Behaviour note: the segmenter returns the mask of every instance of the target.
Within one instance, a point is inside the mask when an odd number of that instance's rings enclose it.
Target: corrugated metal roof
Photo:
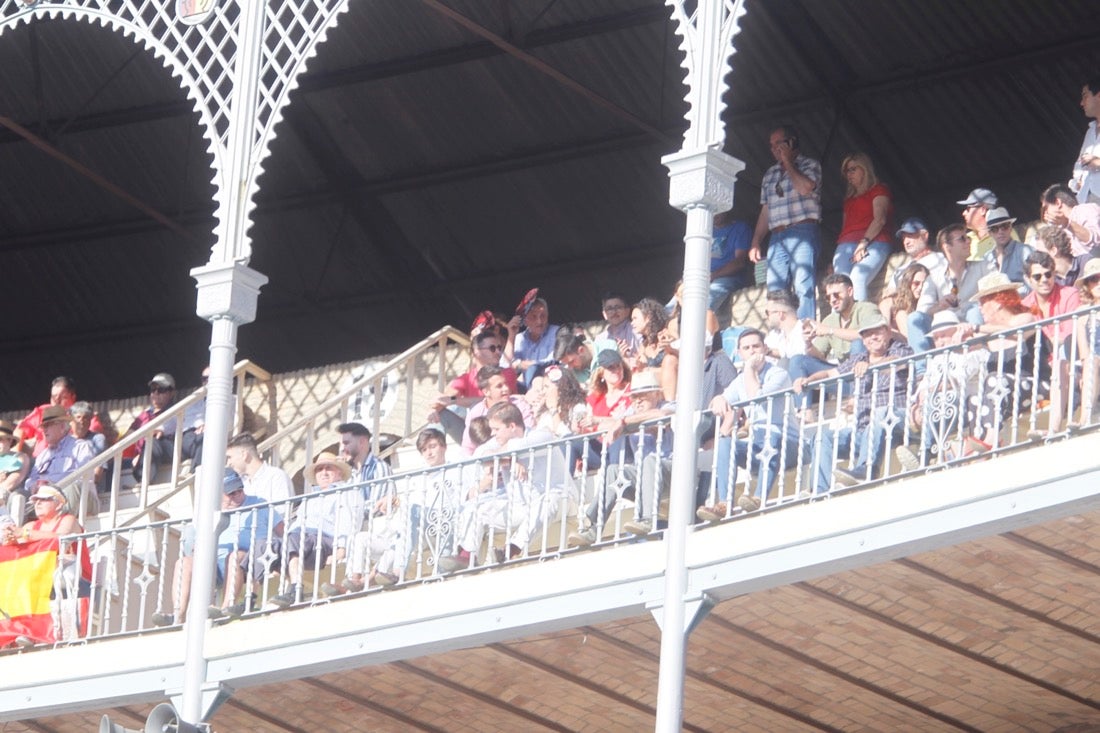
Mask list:
[[[242,329],[240,355],[276,371],[397,351],[443,323],[467,324],[472,313],[487,307],[507,311],[529,286],[544,288],[557,321],[596,318],[599,291],[616,287],[631,297],[665,296],[678,276],[684,217],[667,206],[667,176],[659,157],[678,146],[684,106],[678,44],[662,0],[564,0],[518,3],[448,0],[445,4],[637,118],[612,113],[423,3],[360,0],[351,6],[312,62],[266,160],[255,220],[253,265],[271,278],[261,295],[258,321]],[[0,115],[9,117],[182,225],[188,234],[173,232],[6,130],[0,130],[0,166],[8,175],[0,215],[5,293],[17,308],[0,347],[0,405],[12,409],[40,402],[54,373],[72,373],[92,400],[132,392],[157,370],[196,374],[206,358],[209,327],[194,316],[194,289],[188,270],[206,260],[213,226],[209,164],[190,104],[159,60],[112,31],[72,21],[40,20],[0,35]],[[772,163],[765,140],[776,120],[799,125],[805,150],[824,162],[825,231],[838,229],[843,188],[839,165],[845,153],[863,148],[895,193],[898,214],[923,214],[935,227],[959,218],[955,201],[976,185],[990,186],[1021,219],[1036,218],[1038,191],[1067,177],[1085,125],[1078,103],[1081,80],[1100,69],[1100,4],[1084,0],[986,2],[982,0],[755,0],[742,22],[729,97],[727,151],[746,162],[734,204],[738,215],[755,220],[761,172]]]

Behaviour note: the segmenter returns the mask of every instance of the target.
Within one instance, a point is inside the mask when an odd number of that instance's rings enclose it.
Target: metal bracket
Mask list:
[[[706,593],[701,593],[700,595],[683,601],[685,609],[684,620],[685,627],[683,631],[685,637],[689,636],[703,619],[718,602],[714,597]],[[663,634],[663,603],[649,603],[647,608],[653,616]]]

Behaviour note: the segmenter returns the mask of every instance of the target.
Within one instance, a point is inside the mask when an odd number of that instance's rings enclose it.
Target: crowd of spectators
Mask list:
[[[1081,105],[1091,122],[1069,185],[1054,183],[1037,192],[1038,220],[1021,223],[989,188],[978,187],[959,200],[960,219],[933,230],[920,215],[896,224],[894,196],[865,152],[845,155],[839,173],[847,189],[830,271],[820,277],[823,168],[805,152],[792,125],[776,126],[767,139],[775,162],[763,175],[756,226],[721,215],[715,218],[702,397],[696,408],[710,415],[699,449],[713,456],[713,474],[698,478],[697,517],[708,522],[762,506],[781,474],[801,459],[813,462],[805,490],[810,496],[875,477],[907,423],[919,432],[914,446],[898,445],[896,456],[905,469],[923,465],[932,451],[946,459],[990,448],[1010,403],[1026,410],[1028,394],[1042,398],[1052,433],[1069,418],[1066,394],[1080,377],[1071,370],[1070,341],[1083,363],[1080,409],[1092,412],[1100,371],[1100,339],[1092,317],[1025,330],[1030,323],[1100,304],[1100,175],[1100,79],[1083,87]],[[252,437],[244,433],[229,442],[222,509],[231,520],[219,528],[218,574],[224,592],[211,617],[233,616],[255,607],[254,586],[279,569],[288,585],[270,601],[281,608],[305,601],[304,572],[344,562],[344,576],[319,585],[328,597],[398,583],[415,553],[429,543],[440,573],[469,568],[485,550],[496,562],[525,555],[537,534],[575,498],[573,476],[599,472],[596,495],[582,507],[570,545],[589,546],[605,535],[614,504],[623,496],[636,504],[622,531],[642,536],[660,530],[659,501],[670,486],[672,433],[664,417],[676,410],[681,292],[678,284],[670,300],[644,296],[633,302],[610,290],[598,300],[605,327],[592,339],[578,324],[552,324],[550,304],[531,289],[511,315],[482,311],[472,326],[470,366],[435,397],[416,445],[427,470],[399,477],[371,449],[371,431],[359,422],[341,423],[338,453],[321,452],[304,470],[305,493],[291,513],[292,487],[286,473],[263,462]],[[72,532],[74,523],[48,511],[73,504],[54,485],[118,439],[108,423],[77,399],[71,379],[57,377],[49,400],[15,426],[0,421],[0,493],[32,497],[36,520],[21,533]],[[195,465],[201,460],[204,405],[199,401],[180,417],[172,417],[124,456],[135,476],[178,455]],[[765,324],[734,323],[730,303],[736,291],[752,284],[753,262],[766,261]],[[173,609],[156,617],[157,624],[180,623],[186,612],[193,543],[185,539],[174,573]],[[178,401],[176,381],[161,372],[149,381],[150,404],[129,427],[139,431]],[[964,406],[949,424],[929,417],[946,398]],[[724,354],[720,330],[732,325],[736,347]],[[446,462],[448,439],[459,446],[463,461]],[[827,401],[848,419],[822,421]],[[2,539],[16,542],[21,531],[9,521]],[[908,358],[936,349],[923,363]]]

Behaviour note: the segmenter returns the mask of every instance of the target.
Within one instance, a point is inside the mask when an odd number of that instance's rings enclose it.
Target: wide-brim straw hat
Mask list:
[[[1010,280],[1007,275],[1001,272],[996,272],[987,275],[981,278],[978,283],[978,291],[971,300],[978,301],[986,297],[1000,292],[1011,291],[1017,291],[1021,283],[1015,283]]]
[[[304,475],[310,485],[316,485],[316,480],[315,476],[317,468],[324,465],[329,465],[334,466],[340,471],[341,481],[347,481],[351,477],[353,470],[350,465],[332,453],[328,452],[323,452],[317,456],[314,462],[308,465],[304,471]]]

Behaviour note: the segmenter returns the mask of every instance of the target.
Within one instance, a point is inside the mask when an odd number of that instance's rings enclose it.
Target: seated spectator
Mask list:
[[[615,429],[620,419],[626,415],[631,403],[629,391],[632,377],[632,371],[618,351],[606,350],[597,355],[597,369],[593,374],[587,400],[588,414],[577,423],[582,432],[598,431],[604,433]],[[621,441],[610,440],[608,435],[601,435],[598,441],[590,444],[595,455],[591,453],[590,468],[598,467],[602,462],[602,451],[606,449],[608,462],[618,462],[622,445]]]
[[[748,256],[752,241],[753,229],[748,223],[734,219],[732,210],[715,215],[710,258],[710,279],[708,303],[708,310],[717,315],[715,326],[711,331],[716,333],[720,328],[729,326],[731,318],[731,295],[737,291],[753,285],[753,266]]]
[[[893,297],[893,302],[889,310],[891,315],[888,322],[892,329],[908,342],[909,336],[909,315],[917,311],[917,305],[930,273],[926,267],[918,263],[912,263],[904,272],[899,282],[899,286]]]
[[[905,259],[897,266],[889,280],[884,287],[880,303],[887,302],[896,292],[901,278],[911,264],[921,264],[932,274],[941,272],[947,267],[946,259],[942,252],[933,250],[929,244],[929,231],[921,218],[909,217],[896,232],[896,236],[900,242],[905,253]],[[891,321],[891,314],[884,310],[883,317]]]
[[[1022,300],[1022,305],[1032,310],[1040,320],[1074,312],[1082,307],[1077,289],[1069,286],[1058,285],[1055,281],[1055,264],[1053,258],[1044,252],[1034,252],[1025,261],[1026,274],[1032,287],[1031,293]],[[1051,396],[1048,430],[1052,433],[1060,431],[1068,396],[1070,347],[1073,336],[1074,326],[1072,319],[1067,318],[1056,324],[1049,324],[1042,327],[1042,333],[1051,342],[1053,349]]]
[[[987,344],[990,354],[986,391],[995,402],[989,406],[991,416],[1001,419],[990,432],[996,434],[1015,408],[1016,414],[1030,408],[1035,400],[1046,399],[1051,379],[1052,344],[1042,332],[1023,331],[990,340]],[[976,299],[980,305],[983,321],[977,331],[983,334],[995,334],[1032,323],[1036,320],[1034,313],[1023,304],[1016,286],[1002,272],[988,274],[980,280]]]
[[[932,343],[927,334],[933,315],[944,310],[952,310],[963,321],[970,324],[971,333],[982,321],[981,311],[972,298],[978,291],[980,279],[989,271],[987,263],[968,260],[970,244],[962,224],[952,224],[941,229],[937,235],[937,243],[946,258],[947,266],[943,271],[930,271],[930,276],[926,280],[915,310],[908,318],[908,337],[911,348],[917,353],[932,349]]]
[[[464,412],[459,413],[454,410],[470,408],[485,396],[477,384],[477,373],[483,367],[488,366],[499,367],[505,342],[495,328],[486,328],[473,337],[471,367],[466,373],[454,379],[432,404],[428,422],[441,424],[453,440],[461,442],[465,426]],[[518,391],[515,371],[511,367],[503,368],[502,373],[511,393]]]
[[[708,408],[722,420],[716,447],[716,503],[700,509],[697,514],[701,519],[712,520],[728,515],[728,502],[739,468],[744,467],[751,475],[738,504],[745,512],[758,510],[774,485],[782,466],[792,467],[798,459],[800,426],[787,395],[765,400],[756,399],[787,390],[792,384],[789,373],[765,360],[764,334],[757,329],[747,329],[739,335],[738,346],[743,368],[724,393],[713,398]],[[734,407],[747,400],[758,400],[747,407]],[[754,492],[751,477],[757,478]],[[738,438],[731,437],[736,429]]]
[[[251,433],[245,432],[232,437],[228,442],[226,453],[228,467],[240,475],[243,480],[246,493],[269,503],[285,504],[294,494],[292,482],[288,474],[283,469],[272,466],[261,458],[255,438]]]
[[[916,470],[927,463],[929,454],[934,454],[946,461],[990,449],[985,431],[991,427],[982,397],[990,352],[980,344],[960,350],[944,351],[927,360],[924,374],[914,394],[914,404],[910,411],[911,423],[919,435],[922,456],[918,457],[908,446],[900,445],[894,449],[899,461],[905,470]],[[928,335],[938,350],[963,343],[963,334],[970,331],[969,325],[962,323],[952,310],[942,310],[934,316]]]
[[[71,640],[84,636],[87,630],[87,607],[81,608],[80,598],[86,599],[90,596],[91,564],[90,555],[86,544],[82,540],[61,542],[58,547],[57,568],[54,574],[50,604],[51,614],[58,641]],[[82,533],[84,529],[72,513],[63,492],[55,486],[43,484],[37,487],[31,498],[35,518],[18,530],[13,522],[5,522],[0,542],[4,544],[14,544],[56,539]],[[51,405],[51,409],[64,411],[63,407]]]
[[[29,452],[35,457],[45,449],[44,437],[41,428],[41,417],[44,410],[51,406],[60,406],[68,409],[77,399],[74,382],[71,378],[64,376],[57,376],[51,384],[50,402],[37,407],[19,422],[15,429],[15,436],[23,441],[23,447],[19,450]],[[93,432],[106,433],[105,426],[101,424],[98,416],[93,415],[91,428]]]
[[[1076,256],[1084,254],[1100,246],[1100,204],[1093,202],[1081,203],[1067,186],[1056,184],[1049,187],[1042,193],[1040,202],[1043,222],[1061,228],[1070,238],[1072,255]]]
[[[224,588],[222,604],[209,606],[208,613],[209,618],[239,617],[247,610],[257,610],[254,597],[245,602],[237,602],[238,595],[245,588],[245,576],[253,543],[264,544],[270,541],[274,535],[274,528],[282,523],[280,514],[267,506],[266,500],[247,494],[242,476],[230,468],[226,468],[223,477],[221,513],[216,536],[215,588]],[[168,626],[184,622],[189,606],[196,537],[196,526],[192,523],[183,530],[180,547],[180,556],[173,567],[172,595],[173,613],[154,613],[151,620],[155,626]]]
[[[277,607],[286,608],[303,600],[303,564],[318,570],[346,557],[350,542],[362,524],[364,516],[364,494],[356,490],[330,491],[352,480],[352,466],[330,453],[323,451],[304,473],[308,487],[294,518],[283,537],[274,537],[270,543],[273,554],[285,559],[283,567],[289,584],[286,591],[271,598],[270,602]],[[263,556],[266,551],[262,547],[257,550],[257,557]]]
[[[667,340],[662,340],[662,334],[665,330],[668,322],[668,315],[663,305],[653,298],[645,298],[634,305],[631,315],[631,322],[633,330],[640,339],[641,349],[633,355],[623,354],[632,371],[636,372],[646,369],[653,369],[659,379],[662,363],[667,353],[665,347]]]
[[[522,396],[527,405],[531,416],[532,426],[537,426],[542,419],[548,417],[548,410],[546,406],[545,399],[547,384],[547,380],[545,377],[545,369],[542,374],[533,378],[526,393]],[[555,364],[550,366],[559,366]]]
[[[1081,380],[1081,398],[1082,424],[1091,424],[1098,393],[1100,393],[1100,312],[1093,312],[1078,320],[1078,348],[1083,361],[1083,372]],[[1089,308],[1100,305],[1100,258],[1087,262],[1077,282],[1077,287],[1082,307]]]
[[[375,480],[391,476],[392,470],[388,463],[373,454],[371,442],[372,435],[369,429],[360,422],[349,422],[338,425],[337,430],[341,436],[341,458],[352,467],[354,483],[366,484]],[[363,491],[365,499],[372,489],[368,486],[364,486]]]
[[[577,381],[573,372],[565,368],[551,366],[545,373],[546,383],[545,402],[547,409],[546,414],[534,426],[559,438],[578,433],[576,423],[587,414],[586,403],[587,395],[583,388]]]
[[[788,290],[774,290],[767,293],[765,307],[765,313],[769,330],[765,338],[765,343],[767,356],[772,363],[786,370],[792,357],[805,354],[807,344],[812,337],[812,324],[803,322],[797,315],[798,298]]]
[[[89,441],[94,458],[107,449],[108,443],[106,435],[92,431],[91,427],[94,416],[94,412],[89,404],[83,400],[74,403],[69,409],[71,420],[71,430],[74,438],[79,441]],[[112,463],[108,463],[95,469],[93,479],[98,493],[107,490],[107,480]]]
[[[582,330],[575,328],[563,328],[559,330],[555,346],[554,357],[557,362],[570,371],[578,383],[587,386],[591,375],[593,359],[593,349],[589,345]],[[612,342],[609,348],[618,348]]]
[[[469,408],[466,419],[467,427],[463,434],[462,441],[463,452],[468,456],[473,455],[475,446],[469,435],[468,425],[473,419],[486,415],[493,406],[502,402],[510,402],[516,405],[523,416],[525,425],[533,427],[534,423],[530,408],[526,400],[522,396],[512,395],[502,369],[494,366],[480,368],[478,375],[478,383],[479,389],[484,395],[483,399]]]
[[[149,440],[143,439],[136,444],[136,453],[132,460],[134,478],[140,481],[144,471],[146,454],[153,467],[172,464],[177,423],[175,418],[171,418],[155,431]],[[176,381],[169,373],[157,373],[149,383],[151,404],[137,416],[129,428],[129,432],[134,432],[161,415],[177,402]],[[184,420],[180,449],[180,460],[190,460],[193,468],[201,464],[202,444],[202,426],[194,422],[194,415],[189,422]]]
[[[892,245],[889,235],[893,227],[893,208],[890,189],[878,180],[871,159],[864,153],[858,152],[848,156],[842,161],[841,170],[848,184],[843,207],[844,214],[833,262],[834,273],[848,275],[852,281],[855,301],[867,301],[869,297],[869,284],[882,269],[891,253]]]
[[[546,438],[528,435],[518,408],[513,404],[505,402],[494,406],[487,415],[493,436],[490,442],[493,458],[485,465],[481,481],[471,488],[461,511],[458,550],[457,554],[442,558],[439,565],[441,573],[450,573],[470,566],[489,528],[506,534],[506,548],[492,548],[497,562],[524,554],[535,532],[556,510],[571,486],[564,455],[557,446],[536,447]]]
[[[682,313],[683,282],[679,281],[675,289],[665,329],[659,335],[659,342],[666,355],[660,366],[659,381],[663,388],[665,400],[674,404],[677,391],[679,351],[680,347],[680,324]],[[705,319],[706,343],[708,347],[712,338],[719,330],[719,321],[713,310],[707,309]]]
[[[994,192],[985,188],[977,188],[970,192],[967,198],[956,203],[963,206],[962,218],[965,225],[966,235],[969,247],[968,256],[969,261],[981,261],[986,254],[993,248],[993,241],[990,235],[987,223],[987,216],[989,211],[998,205],[998,198]]]
[[[1020,295],[1025,295],[1030,289],[1025,279],[1024,262],[1033,251],[1030,246],[1013,239],[1013,228],[1016,218],[1010,216],[1004,207],[997,207],[990,210],[987,215],[987,226],[994,245],[984,256],[989,272],[1001,272],[1008,276],[1009,280],[1021,284]]]
[[[851,279],[842,274],[832,274],[824,279],[825,294],[833,311],[819,323],[811,322],[814,338],[806,342],[806,353],[790,358],[790,375],[793,380],[831,368],[848,357],[851,352],[859,353],[864,351],[862,344],[858,343],[860,330],[864,325],[882,320],[878,308],[872,303],[855,301]],[[804,406],[809,403],[808,394]]]
[[[23,485],[30,470],[32,462],[26,454],[14,450],[14,446],[17,441],[12,424],[6,420],[0,420],[0,512],[6,506],[10,495],[14,492],[18,492]]]
[[[1086,263],[1094,257],[1094,252],[1090,251],[1075,257],[1072,253],[1069,235],[1061,228],[1050,225],[1044,225],[1037,231],[1036,242],[1036,251],[1044,251],[1052,257],[1055,264],[1055,281],[1058,285],[1067,286],[1074,286]]]
[[[819,426],[813,454],[815,470],[815,494],[828,493],[835,479],[841,485],[850,486],[873,478],[881,466],[888,436],[899,438],[905,423],[909,371],[907,363],[892,364],[912,354],[913,350],[901,340],[895,337],[889,325],[880,317],[878,321],[866,324],[859,330],[867,349],[866,353],[852,354],[837,367],[821,371],[794,382],[794,389],[799,392],[814,381],[854,374],[854,427],[845,426],[838,429],[830,422]],[[845,469],[837,466],[841,456],[852,454],[851,469]],[[888,368],[872,369],[879,364],[890,364]]]
[[[24,494],[30,496],[41,485],[56,484],[71,473],[91,460],[94,456],[90,442],[76,440],[70,432],[68,410],[60,406],[49,406],[41,413],[41,429],[44,435],[45,447],[35,460],[24,485]]]
[[[520,387],[524,390],[530,385],[532,379],[554,360],[554,349],[559,326],[549,324],[549,315],[547,302],[542,298],[535,298],[525,309],[525,313],[515,316],[509,323],[509,328],[516,331],[514,343],[512,367],[519,376]],[[520,331],[521,319],[523,327]]]
[[[631,321],[631,309],[627,304],[625,297],[616,292],[608,292],[601,297],[602,312],[607,326],[596,338],[597,344],[602,341],[609,341],[615,344],[620,352],[628,356],[632,357],[641,350],[641,344],[639,336],[635,333]],[[602,345],[596,351],[603,351]]]
[[[637,535],[646,535],[654,531],[657,506],[661,496],[667,496],[671,479],[671,430],[667,425],[660,428],[653,428],[628,437],[633,443],[634,462],[609,464],[604,476],[602,492],[586,508],[587,527],[569,535],[570,546],[589,546],[597,541],[615,503],[622,495],[635,500],[635,518],[623,525],[624,531]],[[643,373],[634,378],[631,389],[632,406],[624,419],[624,425],[636,425],[671,413],[662,397],[660,385],[652,375]],[[635,492],[639,485],[642,491]]]

